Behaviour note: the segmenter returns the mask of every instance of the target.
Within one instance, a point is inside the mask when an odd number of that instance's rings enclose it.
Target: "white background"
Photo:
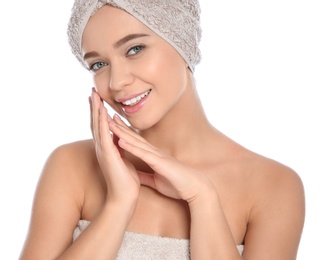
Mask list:
[[[320,107],[319,97],[320,77],[320,9],[318,0],[220,1],[201,0],[203,36],[201,46],[203,58],[195,73],[199,91],[208,115],[213,125],[241,144],[259,153],[288,165],[299,173],[305,185],[307,213],[305,226],[298,255],[298,260],[320,259],[319,243],[320,221],[320,165],[320,125],[319,121]],[[0,106],[1,126],[0,131],[0,206],[1,210],[0,259],[17,259],[27,232],[33,195],[39,175],[47,157],[54,148],[64,143],[90,138],[88,97],[91,89],[91,75],[85,71],[71,54],[66,35],[66,27],[73,0],[47,1],[34,0],[30,1],[3,1],[0,5],[0,49],[1,53],[0,72],[1,99]]]

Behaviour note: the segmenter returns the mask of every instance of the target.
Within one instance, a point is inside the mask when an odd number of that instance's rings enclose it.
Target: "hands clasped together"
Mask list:
[[[139,193],[140,185],[146,185],[156,190],[166,196],[176,199],[181,199],[187,201],[189,205],[204,196],[206,192],[214,190],[213,185],[206,175],[166,154],[150,144],[143,138],[129,127],[116,115],[112,118],[108,113],[100,97],[97,92],[93,91],[90,99],[91,111],[91,128],[95,145],[97,158],[106,181],[108,192],[108,200],[120,202],[131,202],[136,200]],[[134,166],[125,156],[124,150],[128,152],[142,160],[152,168],[154,172],[152,174],[136,170]]]

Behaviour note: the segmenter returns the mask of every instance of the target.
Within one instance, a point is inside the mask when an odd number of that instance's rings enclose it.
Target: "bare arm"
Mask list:
[[[115,203],[106,201],[105,205],[101,212],[77,240],[73,245],[72,240],[73,231],[81,217],[81,211],[85,196],[84,179],[80,176],[83,169],[88,168],[86,154],[81,155],[78,144],[73,146],[59,147],[49,158],[43,170],[41,178],[39,182],[35,196],[28,236],[21,254],[20,259],[89,259],[94,256],[98,259],[113,259],[121,244],[123,234],[133,211],[135,205],[133,201],[129,201],[125,204],[121,203],[115,205]],[[79,156],[77,160],[73,160],[70,154]]]
[[[189,204],[191,215],[190,245],[191,249],[191,259],[219,259],[234,260],[241,259],[231,232],[219,200],[218,194],[211,190],[206,193],[203,193],[204,197],[200,196]]]
[[[217,193],[212,190],[203,193],[189,204],[191,215],[191,228],[190,237],[191,259],[200,259],[207,260],[205,259],[233,260],[242,259],[238,251],[230,229],[225,216]]]
[[[66,252],[57,259],[111,259],[115,259],[121,245],[126,228],[131,218],[134,207],[123,207],[123,205],[116,203],[107,203],[102,211],[92,222],[75,242],[75,243],[70,246]]]
[[[247,233],[245,239],[245,250],[244,255],[245,259],[257,259],[266,260],[270,259],[279,260],[295,260],[296,258],[304,223],[305,211],[305,202],[303,185],[298,175],[289,168],[275,165],[266,168],[270,175],[269,180],[258,179],[256,185],[257,189],[255,193],[260,194],[252,210],[249,217]]]
[[[140,172],[140,177],[141,183],[155,189],[165,195],[172,198],[184,200],[188,202],[191,214],[191,255],[192,259],[224,259],[231,260],[241,259],[229,227],[224,215],[216,190],[210,179],[204,174],[193,168],[170,157],[151,145],[138,135],[133,132],[123,124],[117,116],[115,118],[111,128],[121,139],[120,144],[124,149],[145,161],[154,170],[154,174],[148,174]]]
[[[151,187],[165,195],[173,198],[186,200],[189,204],[191,216],[191,255],[193,259],[224,259],[228,260],[247,259],[295,260],[304,221],[304,196],[303,187],[300,179],[296,173],[284,166],[267,159],[253,158],[254,166],[245,166],[253,172],[252,176],[253,180],[248,180],[250,185],[240,188],[240,194],[247,188],[253,202],[248,211],[248,219],[247,232],[245,236],[245,249],[242,258],[239,254],[219,198],[218,193],[213,184],[204,174],[174,159],[158,150],[128,128],[117,117],[111,129],[121,138],[120,145],[124,149],[142,159],[154,169],[155,173],[151,175],[140,173],[141,183]]]
[[[233,239],[218,196],[209,192],[202,194],[206,195],[190,205],[191,215],[191,255],[193,259],[219,259],[234,260],[238,259],[285,260],[295,260],[296,258],[304,222],[304,215],[305,211],[303,186],[298,175],[291,170],[276,163],[267,164],[263,164],[261,171],[267,172],[256,178],[251,184],[249,192],[254,199],[251,211],[249,213],[247,229],[244,242],[245,246],[244,253],[241,258],[236,250],[235,243]]]
[[[94,148],[89,152],[82,152],[79,146],[65,146],[58,149],[51,155],[44,168],[35,196],[34,204],[29,233],[20,258],[21,259],[114,259],[120,247],[124,233],[135,209],[140,187],[139,179],[132,165],[122,157],[121,149],[115,145],[109,131],[107,120],[107,111],[100,109],[101,102],[97,94],[93,93],[93,102],[91,103],[92,125],[91,125],[94,138]],[[100,213],[94,218],[89,226],[76,241],[72,244],[72,234],[81,216],[82,207],[86,197],[85,184],[86,180],[81,173],[87,172],[90,179],[96,172],[101,171],[106,187],[108,195]],[[100,162],[98,168],[91,165],[98,165],[96,161]]]

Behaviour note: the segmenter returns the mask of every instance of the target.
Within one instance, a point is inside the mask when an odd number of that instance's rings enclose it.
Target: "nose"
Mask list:
[[[130,66],[124,62],[117,61],[119,62],[113,62],[110,68],[111,68],[109,83],[109,88],[113,90],[119,90],[132,83],[134,78],[130,69]]]

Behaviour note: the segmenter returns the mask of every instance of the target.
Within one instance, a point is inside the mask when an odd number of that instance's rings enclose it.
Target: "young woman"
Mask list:
[[[45,165],[36,191],[29,232],[20,259],[190,259],[227,259],[292,260],[296,258],[304,221],[304,197],[303,186],[299,177],[292,169],[280,163],[250,151],[221,133],[208,121],[198,96],[193,73],[196,65],[200,60],[199,42],[201,34],[199,18],[200,8],[197,0],[164,1],[150,0],[103,0],[76,0],[68,28],[71,47],[78,60],[93,74],[94,84],[90,98],[92,139],[63,145],[55,150],[49,157]],[[111,117],[104,105],[104,101],[118,113]],[[128,125],[120,118],[125,118]]]

